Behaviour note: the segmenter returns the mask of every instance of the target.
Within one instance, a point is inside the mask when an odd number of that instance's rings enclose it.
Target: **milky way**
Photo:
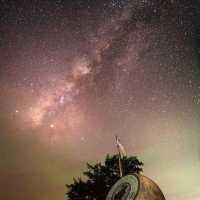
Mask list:
[[[197,2],[179,1],[127,0],[97,1],[82,0],[68,1],[57,0],[53,1],[26,1],[22,3],[6,1],[1,1],[0,38],[1,47],[0,52],[0,107],[1,111],[0,120],[1,133],[0,137],[1,170],[0,174],[3,178],[0,182],[2,199],[11,199],[15,197],[19,199],[63,199],[65,195],[65,184],[72,181],[73,176],[79,176],[84,168],[86,162],[93,162],[102,160],[107,153],[115,153],[114,136],[118,135],[126,148],[129,155],[137,155],[145,163],[144,173],[157,181],[166,195],[166,199],[199,199],[199,181],[196,175],[199,170],[200,95],[199,38],[199,6]]]

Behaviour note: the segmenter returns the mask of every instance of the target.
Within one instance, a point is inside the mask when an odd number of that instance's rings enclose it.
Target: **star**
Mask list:
[[[50,126],[49,127],[53,129],[54,127],[55,129],[55,125],[54,124],[50,124]]]

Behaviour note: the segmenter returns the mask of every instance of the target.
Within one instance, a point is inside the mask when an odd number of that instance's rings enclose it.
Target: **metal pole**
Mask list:
[[[119,146],[117,142],[118,141],[118,137],[116,135],[115,139],[116,137],[116,141],[118,153],[119,169],[120,177],[124,176],[123,175],[123,170],[121,160],[121,155]]]

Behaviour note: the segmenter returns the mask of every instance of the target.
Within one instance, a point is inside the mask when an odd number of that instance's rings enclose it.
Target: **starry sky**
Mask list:
[[[65,184],[71,183],[74,177],[80,176],[84,169],[87,161],[92,163],[103,160],[107,153],[114,154],[116,150],[113,137],[117,134],[129,155],[137,155],[144,163],[144,174],[150,177],[158,183],[168,200],[195,200],[200,199],[200,180],[198,176],[200,168],[200,29],[200,2],[184,0],[78,0],[69,1],[57,0],[52,1],[44,0],[30,0],[22,1],[0,0],[0,157],[0,199],[9,200],[14,199],[45,200],[66,199],[66,191]]]

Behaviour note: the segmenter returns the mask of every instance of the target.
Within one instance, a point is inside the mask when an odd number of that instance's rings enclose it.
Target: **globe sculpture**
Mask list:
[[[152,180],[145,176],[136,174],[131,174],[133,175],[128,175],[123,177],[115,183],[109,192],[107,196],[106,200],[165,200],[165,198],[162,192],[156,183],[152,181]]]

